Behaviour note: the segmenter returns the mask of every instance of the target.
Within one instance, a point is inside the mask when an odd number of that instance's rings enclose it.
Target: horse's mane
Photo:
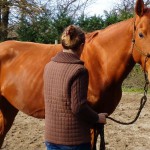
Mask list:
[[[98,35],[99,31],[99,30],[94,31],[89,33],[86,33],[86,42],[90,42],[93,38],[94,40],[94,36],[95,37]]]
[[[119,25],[120,27],[120,23],[121,25],[124,21],[125,22],[129,20],[128,18],[127,20],[121,21],[114,24],[112,24],[103,29],[93,31],[93,32],[86,33],[86,42],[90,42],[92,40],[96,37],[98,36],[99,32],[103,32],[107,30],[108,31],[109,29],[110,31],[112,27],[116,26],[117,29]],[[129,18],[131,19],[133,18]]]
[[[86,42],[90,42],[92,40],[97,36],[99,35],[97,34],[101,31],[111,30],[112,27],[116,26],[117,29],[119,25],[120,27],[120,23],[121,24],[129,20],[133,19],[134,18],[129,18],[129,19],[118,22],[110,25],[103,29],[97,30],[92,32],[86,33]],[[144,9],[144,13],[150,13],[150,8],[145,7],[147,8]]]

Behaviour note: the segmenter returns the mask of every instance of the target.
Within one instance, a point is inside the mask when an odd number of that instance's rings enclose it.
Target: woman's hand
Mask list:
[[[109,115],[106,113],[100,113],[98,114],[99,118],[98,123],[101,123],[106,124],[106,117]]]

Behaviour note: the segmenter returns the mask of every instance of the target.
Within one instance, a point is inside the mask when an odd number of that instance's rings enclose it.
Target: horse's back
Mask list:
[[[59,45],[43,44],[28,42],[11,41],[8,41],[0,43],[0,50],[1,72],[0,74],[1,78],[1,95],[5,97],[13,106],[27,114],[37,117],[44,117],[44,111],[43,90],[43,73],[46,63],[50,61],[51,57],[53,57],[57,52],[61,50],[61,46]]]

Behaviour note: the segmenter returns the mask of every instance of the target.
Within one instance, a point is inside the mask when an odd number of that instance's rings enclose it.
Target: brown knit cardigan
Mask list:
[[[45,110],[45,140],[52,143],[66,145],[78,145],[84,143],[90,143],[90,126],[98,121],[98,114],[95,112],[88,106],[87,101],[88,77],[88,72],[83,63],[75,54],[63,52],[59,52],[46,66],[44,72],[44,88]]]

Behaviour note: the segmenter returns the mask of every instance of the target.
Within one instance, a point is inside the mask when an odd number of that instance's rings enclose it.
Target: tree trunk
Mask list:
[[[9,15],[10,11],[9,2],[6,0],[0,0],[0,41],[4,41],[7,40],[8,33],[8,29]]]

